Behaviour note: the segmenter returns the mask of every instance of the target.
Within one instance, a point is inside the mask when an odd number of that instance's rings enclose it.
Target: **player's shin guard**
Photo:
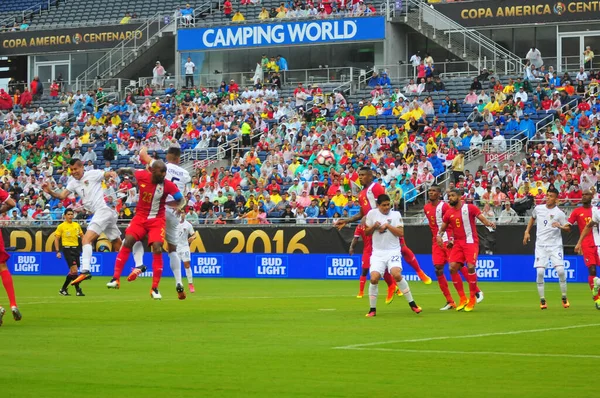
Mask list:
[[[133,246],[132,250],[136,268],[140,268],[143,264],[143,260],[144,250],[143,245],[141,241],[137,241]]]
[[[175,279],[176,285],[181,284],[182,284],[181,265],[181,261],[177,253],[178,252],[172,252],[168,254],[169,260],[169,264],[172,271]]]
[[[0,274],[1,280],[2,278],[2,283],[9,299],[9,303],[11,307],[17,307],[15,292],[12,277],[8,269],[4,269]]]
[[[477,275],[474,271],[474,273],[468,273],[466,278],[468,282],[469,286],[470,297],[473,298],[476,296],[477,290]]]
[[[410,303],[414,301],[407,281],[406,278],[402,278],[402,280],[396,283],[401,291],[408,302]]]
[[[543,268],[536,268],[536,278],[537,288],[540,299],[546,298],[545,297],[544,273],[545,269]]]
[[[567,296],[567,287],[566,274],[564,266],[557,266],[556,269],[558,275],[560,288],[561,292],[563,298]]]
[[[120,279],[123,269],[131,253],[131,249],[124,246],[122,246],[118,254],[117,255],[113,277],[113,278],[117,280]]]
[[[437,278],[440,289],[445,297],[447,302],[451,303],[455,302],[454,301],[450,292],[449,289],[448,283],[446,278],[443,274],[437,277]]]
[[[81,272],[86,273],[86,272],[90,272],[91,268],[91,262],[93,251],[92,245],[90,244],[85,244],[82,246],[81,267]]]
[[[369,297],[370,307],[373,311],[376,307],[378,294],[378,284],[375,284],[371,283],[369,287]]]
[[[158,288],[159,283],[162,275],[163,269],[163,262],[162,253],[153,253],[152,258],[153,256],[153,261],[152,265],[153,273],[152,288]]]
[[[186,276],[189,284],[192,284],[193,282],[193,275],[191,267],[189,268],[185,268]]]
[[[456,273],[452,274],[451,272],[451,278],[455,288],[459,295],[459,299],[462,301],[466,299],[463,283],[462,279],[460,275],[461,274]]]

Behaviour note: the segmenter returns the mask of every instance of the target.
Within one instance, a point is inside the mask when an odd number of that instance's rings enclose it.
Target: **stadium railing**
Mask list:
[[[491,63],[484,59],[478,59],[476,66],[472,64],[474,61],[459,61],[437,62],[434,63],[435,75],[439,75],[443,79],[450,74],[455,78],[457,74],[460,76],[475,76],[479,74],[482,68],[487,67],[488,63],[491,68]],[[380,72],[385,71],[391,79],[417,79],[417,69],[410,63],[403,63],[405,64],[385,65],[375,65],[373,69]]]
[[[15,11],[13,16],[4,19],[0,21],[0,27],[6,26],[14,24],[16,20],[15,16],[20,14],[21,22],[35,14],[41,14],[44,10],[48,10],[52,5],[56,4],[57,0],[42,0],[37,4],[32,6],[24,10]],[[8,27],[10,28],[0,29],[0,32],[9,32],[12,27]]]

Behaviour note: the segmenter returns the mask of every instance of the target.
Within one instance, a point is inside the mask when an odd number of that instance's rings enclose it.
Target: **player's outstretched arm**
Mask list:
[[[489,227],[493,229],[496,229],[496,225],[495,223],[488,220],[487,219],[483,214],[480,214],[480,215],[476,217],[487,227]]]
[[[532,227],[533,227],[535,220],[535,218],[531,217],[529,221],[526,229],[524,235],[523,241],[523,245],[527,245],[530,241],[530,232]]]
[[[345,226],[348,224],[355,223],[362,219],[363,215],[361,210],[355,215],[346,219],[341,219],[334,224],[338,230],[340,230]]]
[[[141,148],[139,152],[140,161],[145,165],[149,165],[154,159],[147,153],[147,149],[145,146]]]
[[[71,192],[68,190],[64,190],[60,192],[56,192],[52,190],[48,184],[43,184],[42,187],[43,191],[48,194],[52,197],[61,200],[63,200],[69,196]]]
[[[593,221],[590,221],[585,227],[580,235],[579,239],[574,249],[577,254],[583,254],[582,251],[582,243],[585,237],[591,232],[592,228],[596,227],[599,224]]]
[[[122,177],[125,176],[129,176],[130,178],[134,178],[135,176],[135,169],[130,167],[125,167],[123,168],[119,168],[116,172],[116,174]]]

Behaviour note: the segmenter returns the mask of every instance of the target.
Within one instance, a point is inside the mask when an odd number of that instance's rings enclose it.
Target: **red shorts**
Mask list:
[[[583,257],[586,267],[596,266],[600,265],[600,261],[599,248],[596,246],[583,246],[582,249]]]
[[[478,255],[479,246],[479,242],[473,243],[467,243],[463,241],[455,241],[450,251],[448,261],[451,263],[476,264]]]
[[[434,266],[447,265],[451,249],[448,249],[445,242],[443,247],[440,247],[437,243],[432,243],[432,261]]]
[[[146,235],[148,238],[148,243],[149,245],[156,242],[164,243],[165,236],[166,218],[160,218],[146,219],[134,216],[130,224],[124,234],[133,236],[137,241],[141,241]]]

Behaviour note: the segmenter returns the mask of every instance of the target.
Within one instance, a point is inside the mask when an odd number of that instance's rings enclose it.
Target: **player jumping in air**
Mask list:
[[[460,267],[466,264],[468,271],[466,278],[468,282],[470,295],[469,300],[466,299],[462,282],[454,284],[460,296],[460,304],[455,308],[459,311],[464,309],[467,312],[473,311],[477,300],[477,281],[476,266],[479,249],[479,242],[475,220],[478,219],[486,226],[495,229],[495,224],[484,217],[478,207],[470,204],[464,204],[461,199],[463,193],[459,190],[455,189],[450,191],[448,198],[449,208],[444,215],[442,224],[439,229],[437,236],[437,243],[441,249],[444,245],[444,235],[448,227],[452,228],[453,238],[452,245],[448,259],[450,266],[450,271],[451,275],[456,275],[459,271]],[[452,276],[453,281],[457,278]]]
[[[346,224],[357,222],[363,218],[372,209],[377,207],[376,201],[380,195],[385,193],[385,189],[380,184],[373,182],[373,173],[371,169],[367,167],[362,167],[359,171],[359,179],[363,188],[359,194],[358,198],[360,207],[360,211],[354,216],[347,219],[341,220],[336,223],[336,227],[339,229],[343,228]],[[414,254],[406,245],[403,237],[399,239],[401,244],[403,258],[413,267],[422,281],[426,284],[431,284],[431,279],[422,271]],[[395,291],[398,290],[393,278],[386,272],[383,277],[388,285],[388,289],[386,301],[388,304],[393,300]],[[363,267],[363,272],[360,279],[361,283],[366,283],[366,277],[368,272]],[[402,292],[399,289],[399,294]]]
[[[444,271],[446,263],[447,265],[452,243],[448,236],[448,231],[442,235],[443,245],[440,247],[437,243],[437,237],[439,229],[443,222],[443,217],[450,207],[447,203],[441,200],[441,190],[439,186],[432,186],[428,191],[428,196],[429,202],[424,207],[424,212],[427,218],[432,235],[432,262],[435,268],[438,283],[443,294],[446,299],[446,305],[439,309],[443,311],[455,309],[456,305],[449,290],[447,280]],[[460,297],[461,301],[466,302],[466,298],[464,295],[463,282],[460,273],[451,273],[451,278]],[[482,301],[484,297],[483,293],[477,288],[476,298],[478,303]],[[468,271],[467,267],[461,266],[460,271],[467,280],[468,277]]]
[[[562,296],[562,303],[564,308],[569,308],[570,304],[567,298],[567,286],[565,269],[564,264],[564,254],[561,230],[570,230],[565,213],[557,207],[558,194],[558,190],[551,185],[546,194],[546,204],[538,205],[535,207],[524,234],[523,243],[525,246],[530,240],[530,232],[535,222],[537,224],[536,233],[535,258],[534,267],[537,273],[537,287],[540,298],[540,308],[543,310],[547,308],[547,304],[544,291],[544,276],[546,268],[551,264],[558,274],[560,288]]]
[[[85,210],[93,215],[82,239],[81,274],[70,283],[74,286],[91,277],[91,262],[93,251],[92,244],[103,232],[112,243],[112,249],[117,252],[121,246],[121,235],[117,225],[118,216],[114,209],[109,208],[104,199],[102,180],[110,180],[116,176],[114,172],[106,172],[99,170],[91,170],[84,172],[83,163],[78,159],[71,159],[70,164],[71,178],[63,192],[53,192],[47,183],[42,186],[43,190],[55,199],[63,200],[73,193],[80,197]]]
[[[164,179],[168,168],[163,161],[155,160],[149,165],[148,170],[119,169],[119,174],[128,174],[134,176],[139,189],[139,199],[134,217],[125,232],[125,239],[122,247],[117,256],[113,278],[106,286],[117,290],[120,286],[120,276],[132,250],[133,245],[147,236],[148,242],[153,254],[153,276],[151,292],[151,297],[155,299],[162,299],[158,287],[163,270],[162,247],[164,242],[166,221],[165,216],[165,205],[166,199],[170,194],[181,208],[187,203],[173,182]],[[128,281],[134,281],[141,272],[137,268],[128,276]]]
[[[400,212],[391,210],[391,204],[389,196],[385,194],[380,194],[377,200],[377,208],[370,210],[367,215],[365,223],[366,227],[365,231],[366,235],[372,235],[373,243],[373,248],[370,263],[370,271],[371,279],[369,289],[370,310],[366,316],[371,317],[376,316],[376,307],[378,292],[378,283],[380,278],[387,270],[392,276],[408,302],[411,309],[418,314],[423,310],[414,302],[407,280],[402,276],[401,248],[399,238],[403,237],[404,233],[404,226]]]
[[[169,261],[170,267],[174,275],[178,297],[182,300],[186,298],[182,282],[181,267],[181,260],[179,256],[179,251],[177,247],[179,222],[175,209],[168,207],[166,211],[166,240],[168,245]],[[185,196],[189,189],[191,178],[188,172],[179,166],[181,153],[181,149],[174,147],[170,147],[166,153],[167,169],[166,180],[173,182],[178,188],[181,193]],[[146,268],[143,264],[143,257],[144,251],[142,242],[136,242],[133,248],[133,254],[136,268],[140,273],[145,272]],[[146,150],[141,150],[139,155],[140,159],[143,164],[149,164],[153,159],[147,154]]]
[[[23,318],[17,306],[17,305],[13,281],[12,277],[7,265],[7,261],[11,256],[6,252],[3,239],[0,236],[0,278],[2,279],[2,283],[7,294],[13,317],[15,321],[19,321]],[[0,188],[0,202],[2,203],[0,207],[0,214],[4,214],[17,205],[15,202],[6,191]],[[6,312],[4,308],[0,306],[0,326],[2,325],[4,316]]]

